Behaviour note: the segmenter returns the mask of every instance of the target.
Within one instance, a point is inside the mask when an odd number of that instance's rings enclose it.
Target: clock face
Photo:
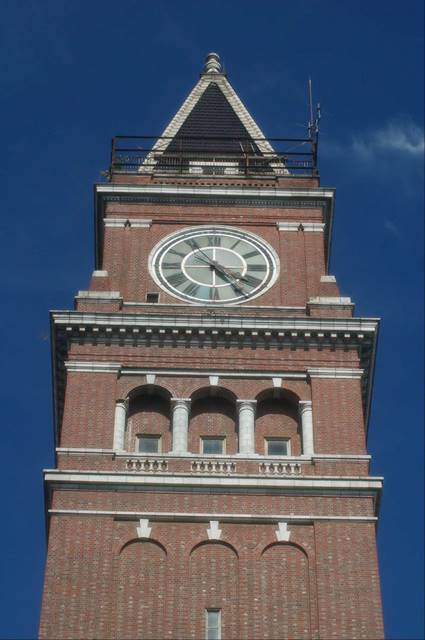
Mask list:
[[[245,302],[259,295],[272,285],[277,276],[277,258],[273,250],[264,242],[252,234],[229,227],[206,226],[189,229],[169,236],[154,249],[150,259],[150,270],[157,283],[173,295],[183,300],[200,304],[232,304]]]

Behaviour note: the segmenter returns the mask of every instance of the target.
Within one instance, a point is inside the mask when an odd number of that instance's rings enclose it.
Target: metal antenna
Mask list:
[[[312,84],[310,76],[308,79],[308,95],[309,111],[309,115],[310,117],[308,123],[308,133],[310,140],[313,136],[313,112],[312,91]]]

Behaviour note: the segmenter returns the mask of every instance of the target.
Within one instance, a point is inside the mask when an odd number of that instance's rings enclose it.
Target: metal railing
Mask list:
[[[285,138],[257,139],[248,138],[210,137],[118,136],[112,138],[110,174],[145,174],[183,176],[225,176],[229,177],[248,176],[263,176],[267,177],[297,175],[308,176],[317,176],[317,142],[312,139]]]

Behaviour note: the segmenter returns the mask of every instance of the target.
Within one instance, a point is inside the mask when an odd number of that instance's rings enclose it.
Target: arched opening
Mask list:
[[[220,387],[207,387],[194,393],[192,397],[189,433],[189,450],[194,453],[200,453],[206,455],[232,455],[237,453],[238,449],[236,426],[236,415],[235,396],[229,391]]]
[[[161,387],[154,385],[145,385],[134,390],[129,394],[128,401],[126,437],[126,450],[149,454],[155,454],[168,453],[171,449],[170,393]]]
[[[260,394],[257,398],[257,408],[255,434],[255,449],[257,454],[276,457],[295,456],[302,454],[299,417],[298,412],[298,398],[293,394],[281,389],[271,389]]]

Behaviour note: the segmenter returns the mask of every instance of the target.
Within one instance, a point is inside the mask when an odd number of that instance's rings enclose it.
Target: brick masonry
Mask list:
[[[355,371],[362,367],[358,345],[307,343],[300,345],[202,343],[198,338],[189,337],[185,343],[99,338],[85,331],[57,341],[57,357],[70,363],[115,363],[117,367],[109,371],[55,370],[58,395],[57,480],[47,482],[48,549],[40,633],[42,639],[108,638],[113,639],[204,638],[206,609],[221,609],[222,640],[255,639],[379,640],[383,630],[375,535],[378,495],[376,490],[332,490],[333,482],[369,479],[361,375],[338,378],[309,376],[311,367]],[[322,206],[258,206],[191,204],[180,205],[160,200],[148,204],[118,195],[121,184],[155,184],[220,187],[225,186],[318,189],[318,179],[235,180],[193,178],[178,180],[133,175],[112,177],[118,196],[103,203],[103,219],[151,220],[150,226],[106,226],[98,239],[102,262],[88,284],[89,295],[76,298],[75,309],[96,317],[101,328],[103,314],[196,318],[291,318],[343,320],[352,318],[352,306],[332,303],[309,306],[309,297],[339,298],[337,283],[320,281],[326,270],[325,233],[318,231],[278,231],[277,222],[326,223]],[[212,310],[190,305],[160,290],[147,269],[150,252],[165,236],[181,229],[211,222],[236,227],[258,235],[274,249],[280,261],[280,277],[265,294],[246,304]],[[187,455],[172,455],[172,398],[191,399]],[[238,403],[239,399],[256,400],[255,456],[239,456]],[[216,476],[255,480],[271,474],[260,465],[274,463],[272,478],[303,478],[311,482],[300,488],[216,486]],[[199,470],[202,436],[225,437],[226,455],[206,459],[236,465],[229,471]],[[313,401],[314,457],[304,457],[298,401]],[[113,451],[116,402],[128,399],[124,452]],[[290,439],[291,457],[279,460],[268,458],[265,443],[269,437]],[[138,435],[160,435],[161,451],[156,455],[138,454]],[[62,482],[60,472],[109,474],[109,483],[90,484],[83,478]],[[269,516],[285,516],[290,540],[278,541],[278,523]],[[139,537],[137,530],[142,513],[149,513],[149,536]],[[219,519],[220,539],[208,539],[209,520]],[[160,305],[146,305],[147,292],[160,292]],[[327,478],[330,486],[318,489],[314,481]],[[209,374],[220,372],[218,384],[210,384]],[[199,477],[210,478],[210,485],[195,486]],[[149,477],[150,485],[136,484],[134,478]],[[144,370],[155,373],[155,383],[149,382]],[[219,514],[236,514],[235,518],[220,521]],[[127,481],[114,484],[115,473]],[[177,519],[163,514],[189,514]],[[272,379],[281,374],[281,388]],[[250,522],[239,516],[254,516]],[[101,296],[115,291],[110,299]]]

